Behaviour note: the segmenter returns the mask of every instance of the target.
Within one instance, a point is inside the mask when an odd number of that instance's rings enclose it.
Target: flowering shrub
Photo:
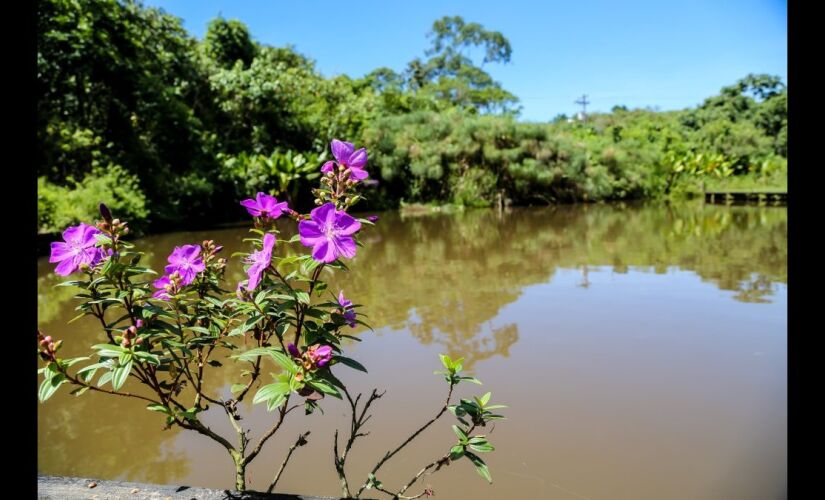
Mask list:
[[[104,336],[87,357],[64,359],[57,356],[62,343],[38,331],[38,354],[45,364],[38,397],[45,402],[64,384],[76,386],[72,393],[79,395],[89,390],[146,401],[148,410],[163,414],[167,424],[198,432],[220,444],[232,458],[236,471],[236,489],[245,491],[245,469],[294,409],[303,407],[308,415],[328,396],[347,400],[351,408],[351,424],[348,437],[341,443],[336,430],[334,442],[334,468],[340,480],[342,497],[358,498],[369,488],[397,498],[416,498],[433,493],[429,488],[412,497],[403,495],[424,474],[466,457],[483,477],[491,482],[489,470],[478,454],[493,451],[493,447],[479,430],[502,416],[492,413],[502,405],[489,405],[490,393],[451,404],[454,387],[464,381],[480,384],[476,378],[462,374],[462,362],[441,354],[448,396],[434,417],[381,457],[366,478],[351,488],[345,469],[346,460],[369,417],[369,406],[384,394],[374,390],[362,401],[362,394],[353,396],[338,377],[345,368],[367,372],[361,363],[344,355],[342,340],[361,340],[344,332],[362,323],[362,306],[345,297],[342,289],[336,296],[322,279],[323,273],[348,270],[343,260],[356,256],[360,232],[378,220],[373,216],[358,220],[347,212],[360,200],[359,185],[366,177],[367,150],[333,139],[332,152],[335,159],[322,165],[321,186],[313,191],[318,205],[309,215],[301,215],[269,194],[261,193],[240,203],[253,218],[252,253],[242,255],[247,278],[236,285],[234,294],[223,287],[226,258],[218,256],[223,248],[210,240],[174,248],[161,275],[139,264],[143,254],[122,238],[130,232],[126,223],[114,218],[105,204],[100,205],[101,220],[94,226],[82,224],[64,230],[62,242],[52,243],[50,262],[57,263],[55,273],[64,276],[79,272],[81,278],[61,284],[80,288],[78,312],[97,318]],[[449,410],[456,418],[456,443],[401,486],[390,488],[377,479],[381,467]],[[244,380],[231,386],[232,398],[223,399],[202,389],[210,370],[222,367],[218,357],[250,365]],[[276,413],[275,424],[252,445],[237,405],[254,390],[252,401]],[[234,443],[205,425],[198,415],[212,405],[222,408],[238,436]],[[297,222],[298,235],[282,240],[274,221],[284,215]],[[273,491],[294,450],[307,443],[308,430],[291,446],[267,491]],[[274,248],[300,242],[309,254],[278,257]],[[150,392],[126,392],[127,383],[145,385]],[[279,371],[269,381],[267,364],[277,365]]]

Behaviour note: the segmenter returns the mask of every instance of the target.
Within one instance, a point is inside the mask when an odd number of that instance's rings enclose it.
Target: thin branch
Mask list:
[[[97,387],[84,382],[75,377],[70,375],[64,370],[63,373],[73,384],[82,386],[95,391],[115,395],[135,398],[147,401],[156,404],[161,404],[159,401],[143,396],[126,392],[121,392]]]
[[[423,468],[407,483],[400,489],[394,498],[407,499],[407,500],[421,497],[423,495],[428,493],[428,489],[416,496],[410,497],[403,496],[407,489],[412,486],[415,482],[431,468],[435,467],[435,469],[432,473],[437,472],[441,467],[451,464],[450,453],[449,451],[448,453],[427,465]],[[467,432],[467,435],[470,436],[477,426],[474,423]]]
[[[269,486],[266,492],[271,494],[287,464],[290,459],[292,454],[296,448],[304,445],[307,443],[306,438],[310,433],[310,431],[307,431],[300,435],[299,435],[295,443],[290,447],[286,456],[275,476],[272,482]]]
[[[301,405],[295,405],[286,410],[290,396],[288,395],[281,407],[279,409],[279,417],[274,425],[261,439],[250,454],[243,460],[244,465],[252,461],[260,452],[264,444],[271,436],[275,434],[282,424],[286,415],[291,411],[300,406]]]
[[[334,446],[334,464],[341,483],[342,496],[350,498],[351,494],[344,467],[348,454],[357,438],[368,435],[368,433],[363,433],[359,432],[362,426],[368,421],[371,415],[365,415],[372,402],[378,399],[384,395],[385,391],[379,394],[376,389],[373,389],[371,394],[364,405],[359,416],[358,413],[358,403],[362,395],[360,392],[354,401],[346,388],[342,388],[351,406],[351,422],[350,435],[348,439],[343,453],[339,455],[338,448],[338,430],[335,431]]]
[[[427,465],[423,468],[407,483],[403,486],[393,498],[407,499],[418,498],[427,493],[427,490],[416,496],[411,497],[403,496],[403,493],[410,487],[423,475],[431,468],[436,467],[435,471],[433,473],[439,470],[442,466],[449,465],[450,461],[450,453],[448,453]]]
[[[436,416],[430,420],[406,439],[403,443],[393,450],[386,453],[384,457],[378,462],[370,473],[374,476],[379,469],[390,459],[427,428],[442,416],[448,408],[452,393],[455,385],[454,383],[450,383],[448,394],[444,404]],[[366,480],[361,486],[356,494],[356,498],[359,498],[367,486],[368,482]]]

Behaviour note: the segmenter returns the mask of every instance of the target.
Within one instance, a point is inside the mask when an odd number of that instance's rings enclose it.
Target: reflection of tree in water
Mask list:
[[[185,453],[172,450],[170,446],[180,431],[177,427],[163,432],[163,419],[157,415],[145,410],[145,405],[133,400],[92,393],[76,397],[69,394],[69,390],[61,390],[38,411],[38,469],[53,474],[72,476],[88,476],[170,484],[189,473],[189,463]]]
[[[516,300],[525,286],[549,281],[558,267],[583,270],[583,283],[588,283],[586,269],[610,265],[616,274],[645,268],[661,274],[674,267],[692,271],[721,289],[735,292],[735,301],[770,301],[775,283],[787,283],[787,212],[783,207],[729,207],[701,204],[671,205],[585,205],[516,209],[501,214],[492,210],[470,210],[455,214],[437,214],[409,217],[394,212],[382,214],[378,223],[363,234],[364,246],[350,264],[354,272],[339,274],[330,284],[330,292],[343,288],[355,302],[366,305],[367,320],[374,328],[409,329],[421,342],[442,344],[450,353],[464,353],[468,365],[496,354],[505,355],[519,336],[514,324],[495,328],[491,326],[502,308]],[[250,250],[242,241],[246,228],[167,234],[144,239],[140,246],[149,253],[143,262],[160,270],[173,246],[211,238],[225,246],[224,255]],[[50,286],[60,281],[46,275],[53,267],[42,259],[39,265],[39,282],[41,323],[60,317],[64,323],[73,316],[71,292]],[[233,259],[227,273],[229,290],[244,276],[238,259]],[[284,239],[294,234],[294,227],[284,220]],[[278,254],[291,253],[302,248],[296,243],[293,250],[277,247]]]

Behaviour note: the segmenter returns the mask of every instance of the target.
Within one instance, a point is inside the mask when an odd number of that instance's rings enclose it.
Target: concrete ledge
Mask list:
[[[323,497],[285,494],[272,494],[211,489],[183,486],[160,485],[104,480],[89,478],[65,477],[38,475],[38,499],[69,500],[81,499],[88,500],[124,499],[181,500],[283,500],[336,500],[332,497]]]

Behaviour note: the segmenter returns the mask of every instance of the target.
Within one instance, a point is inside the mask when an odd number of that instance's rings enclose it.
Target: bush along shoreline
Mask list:
[[[178,17],[131,0],[45,0],[38,3],[37,118],[38,232],[51,234],[95,216],[96,204],[102,200],[129,222],[135,234],[190,227],[208,219],[214,224],[234,221],[238,208],[231,202],[254,192],[270,192],[299,210],[313,206],[309,188],[318,180],[320,166],[331,159],[322,137],[348,137],[370,149],[372,174],[365,186],[363,205],[368,210],[399,208],[402,204],[448,204],[475,207],[683,197],[699,191],[703,181],[721,191],[728,187],[784,189],[787,176],[787,88],[778,76],[749,74],[693,108],[666,112],[615,105],[610,112],[568,117],[562,114],[542,122],[519,121],[519,101],[483,68],[509,63],[514,49],[503,33],[453,15],[437,19],[428,34],[429,48],[398,71],[383,66],[361,77],[323,77],[311,59],[289,47],[274,47],[256,42],[243,22],[219,18],[211,21],[202,40],[189,35]]]

